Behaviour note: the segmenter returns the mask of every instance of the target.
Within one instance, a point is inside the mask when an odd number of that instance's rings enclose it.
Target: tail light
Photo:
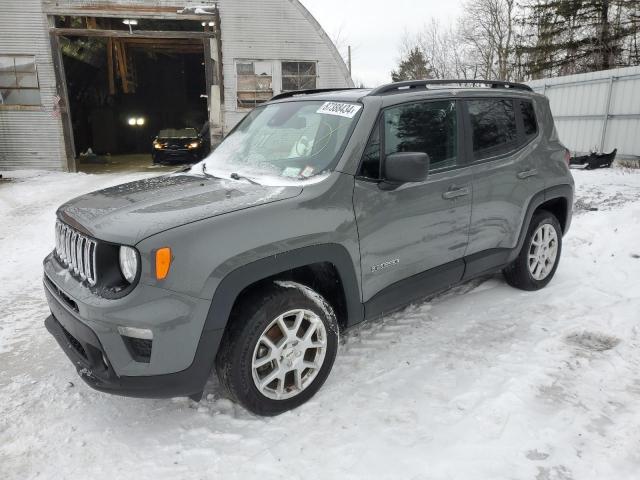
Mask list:
[[[568,167],[569,166],[570,166],[571,153],[570,152],[568,149],[565,149],[565,152],[564,159]]]

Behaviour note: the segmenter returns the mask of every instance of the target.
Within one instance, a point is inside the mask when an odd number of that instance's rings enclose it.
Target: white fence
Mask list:
[[[556,126],[561,140],[572,152],[585,153],[595,150],[600,152],[618,149],[618,158],[640,158],[640,67],[629,67],[618,69],[537,80],[528,83],[536,92],[546,95],[549,99]]]

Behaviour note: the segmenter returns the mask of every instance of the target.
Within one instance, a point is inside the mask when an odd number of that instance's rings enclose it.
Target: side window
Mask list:
[[[538,130],[537,125],[537,120],[535,114],[534,107],[532,102],[527,100],[520,100],[520,108],[523,124],[524,129],[524,133],[526,137],[535,136]]]
[[[380,124],[378,121],[371,134],[363,155],[360,171],[361,176],[373,179],[380,179]]]
[[[296,90],[315,89],[316,87],[317,76],[316,71],[317,70],[315,62],[294,62],[289,61],[281,63],[282,73],[282,92],[292,91]]]
[[[40,105],[41,101],[38,77],[34,55],[18,55],[14,56],[4,55],[0,55],[0,105]]]
[[[467,101],[472,131],[474,159],[478,160],[504,154],[515,148],[517,143],[517,131],[513,99],[483,99],[481,100],[471,100]]]
[[[456,102],[448,100],[401,105],[384,111],[384,136],[385,156],[398,152],[423,152],[429,154],[431,168],[436,169],[455,165],[457,154],[457,125]]]
[[[273,96],[272,77],[272,66],[271,62],[265,61],[239,61],[236,63],[237,83],[237,104],[238,108],[253,108],[262,103],[266,102]]]

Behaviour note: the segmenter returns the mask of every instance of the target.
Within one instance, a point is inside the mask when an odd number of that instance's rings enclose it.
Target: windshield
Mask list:
[[[305,180],[331,170],[341,150],[362,106],[352,103],[313,101],[297,101],[258,107],[248,114],[243,120],[207,158],[193,167],[192,172],[198,173],[198,169],[210,174],[227,178],[233,173],[261,183],[265,180],[276,180],[280,183],[289,183],[284,180]]]
[[[197,131],[193,128],[184,128],[182,129],[164,129],[159,132],[158,137],[165,138],[189,138],[197,136]]]

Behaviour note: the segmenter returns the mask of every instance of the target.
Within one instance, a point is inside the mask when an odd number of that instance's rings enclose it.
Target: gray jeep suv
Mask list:
[[[227,395],[257,414],[274,415],[301,405],[321,387],[334,364],[340,331],[370,318],[378,317],[476,276],[502,270],[509,284],[528,291],[542,288],[552,279],[560,258],[562,239],[571,221],[573,185],[566,150],[558,139],[547,100],[522,84],[466,81],[406,81],[369,90],[307,91],[281,94],[252,111],[207,158],[187,170],[105,189],[70,200],[57,211],[55,250],[44,259],[44,286],[51,313],[44,323],[89,385],[101,391],[140,397],[189,396],[198,400],[214,368]]]

